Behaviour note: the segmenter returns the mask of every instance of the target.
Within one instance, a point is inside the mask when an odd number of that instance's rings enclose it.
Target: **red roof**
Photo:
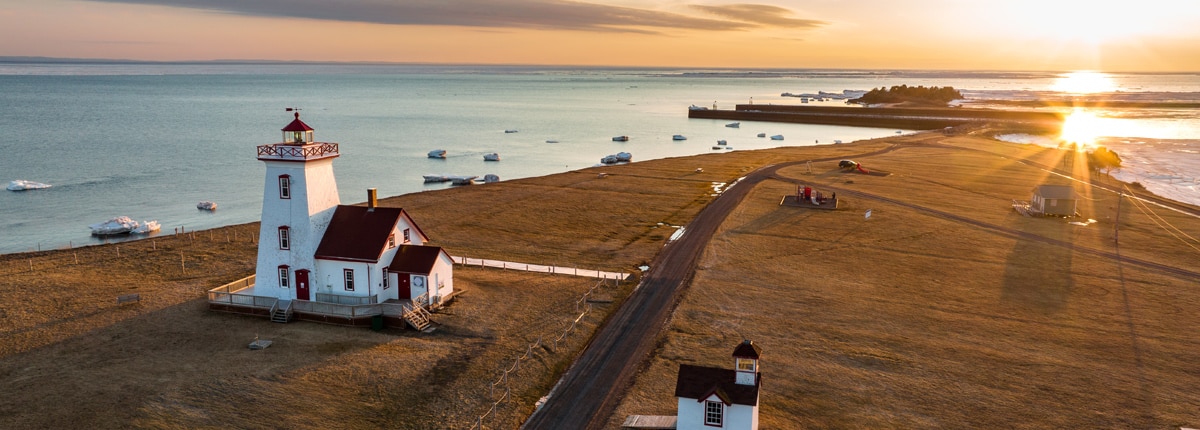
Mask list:
[[[755,406],[757,402],[761,378],[761,374],[756,374],[755,385],[742,385],[736,384],[736,370],[681,364],[678,374],[675,396],[685,398],[702,400],[716,393],[726,403]]]
[[[432,246],[410,245],[401,245],[392,260],[388,267],[389,272],[407,273],[427,275],[431,273],[434,266],[441,254],[445,253],[441,247]]]
[[[294,120],[282,129],[282,131],[286,132],[305,131],[303,132],[315,130],[299,119],[299,113],[296,111]]]
[[[388,237],[394,229],[403,213],[403,208],[393,208],[377,207],[372,211],[364,206],[356,206],[338,205],[315,253],[315,258],[366,261],[377,261],[385,249]]]

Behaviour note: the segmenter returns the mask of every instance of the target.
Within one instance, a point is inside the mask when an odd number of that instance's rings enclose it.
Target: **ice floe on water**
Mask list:
[[[6,189],[10,191],[20,191],[50,188],[52,185],[26,180],[13,180],[7,185]]]

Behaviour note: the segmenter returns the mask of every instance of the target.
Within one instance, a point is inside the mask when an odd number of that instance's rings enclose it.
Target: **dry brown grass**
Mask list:
[[[673,413],[674,365],[683,361],[725,366],[730,348],[743,337],[755,338],[765,349],[764,427],[957,427],[1015,423],[1026,427],[1146,427],[1187,423],[1198,404],[1186,393],[1197,377],[1184,353],[1197,345],[1188,328],[1196,326],[1194,287],[1177,279],[1044,245],[1018,241],[900,207],[846,198],[844,212],[782,211],[774,203],[794,185],[772,181],[755,192],[718,235],[654,362],[622,407],[622,413]],[[203,291],[252,272],[257,224],[196,233],[195,238],[172,237],[122,244],[119,258],[114,245],[0,256],[0,417],[12,428],[64,428],[86,423],[98,428],[319,428],[342,427],[463,428],[489,407],[488,387],[536,337],[554,335],[575,317],[574,302],[593,280],[476,268],[457,268],[455,285],[468,291],[434,319],[441,327],[432,335],[338,327],[311,323],[273,324],[266,320],[206,311]],[[759,166],[785,161],[849,156],[925,136],[842,145],[716,154],[596,168],[545,177],[399,196],[382,203],[406,208],[434,240],[455,255],[624,271],[653,258],[672,231],[657,224],[686,224],[710,199],[711,182],[728,182]],[[879,194],[938,193],[949,197],[913,196],[913,202],[949,211],[966,207],[986,222],[1102,247],[1112,224],[1070,229],[1065,224],[1011,216],[1006,200],[1026,195],[1038,172],[1004,164],[985,153],[914,147],[859,161],[897,174],[891,177],[848,177],[821,163],[813,176],[791,168],[786,174]],[[527,414],[614,305],[599,304],[562,351],[534,350],[534,358],[523,362],[513,385],[515,401],[502,407],[494,428],[512,428]],[[1190,257],[1123,206],[1121,253],[1179,265]],[[1014,156],[1025,153],[1050,159],[1054,153],[955,136],[946,142]],[[256,335],[276,342],[264,352],[245,348]],[[140,292],[143,302],[118,307],[116,295]],[[1194,220],[1166,216],[1199,238]],[[619,303],[631,286],[604,291]],[[877,211],[871,222],[860,222],[867,206]],[[226,232],[238,231],[238,240],[224,240]],[[181,250],[188,270],[178,268]]]
[[[1200,397],[1193,395],[1200,378],[1192,364],[1200,315],[1185,311],[1200,305],[1196,279],[1182,279],[1060,247],[999,234],[992,230],[935,217],[926,212],[856,197],[843,197],[844,210],[831,212],[777,206],[780,197],[795,190],[793,183],[769,182],[759,186],[710,243],[698,274],[654,357],[610,422],[614,427],[628,414],[674,414],[673,383],[679,362],[731,367],[730,351],[745,337],[763,346],[762,428],[1170,428],[1199,425]],[[1046,173],[982,152],[913,147],[861,160],[866,166],[894,172],[890,178],[840,174],[830,165],[813,176],[792,167],[785,176],[878,194],[1001,226],[1113,252],[1112,224],[1102,215],[1116,199],[1099,195],[1081,211],[1102,222],[1086,227],[1070,226],[1063,220],[1015,216],[1007,200],[1026,197]],[[1122,206],[1120,254],[1195,270],[1196,251],[1168,237],[1144,216]],[[1005,155],[1054,158],[1057,152],[966,137],[937,140]],[[1200,238],[1200,220],[1159,210],[1165,220]],[[867,208],[874,209],[870,221],[862,216]]]
[[[574,302],[594,280],[471,268],[458,268],[455,285],[468,292],[434,318],[441,328],[432,336],[400,331],[380,332],[307,323],[271,324],[265,320],[206,311],[204,291],[250,274],[254,266],[256,223],[121,244],[0,256],[0,392],[17,394],[0,399],[0,416],[14,428],[64,428],[87,422],[98,428],[271,428],[388,427],[411,428],[465,427],[491,405],[487,387],[540,335],[546,341],[576,317]],[[586,170],[547,177],[400,196],[382,203],[405,207],[433,239],[456,255],[626,271],[653,257],[671,231],[656,223],[685,224],[709,199],[710,181],[726,182],[767,161],[790,159],[795,152],[777,151],[665,160]],[[599,303],[560,351],[534,350],[534,359],[523,362],[512,387],[515,400],[501,407],[496,427],[512,427],[527,415],[614,305]],[[257,336],[276,342],[266,351],[251,352],[245,346]],[[116,296],[141,293],[141,303],[117,306]],[[619,303],[632,284],[601,293]]]

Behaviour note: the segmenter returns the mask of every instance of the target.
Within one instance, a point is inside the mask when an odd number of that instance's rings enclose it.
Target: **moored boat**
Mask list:
[[[687,139],[685,136],[678,134],[674,135],[673,134],[672,140],[678,141],[687,140]]]
[[[196,208],[200,210],[215,211],[217,208],[217,203],[210,201],[202,201],[197,204]]]
[[[732,122],[734,123],[729,123],[725,125],[725,127],[736,128],[740,128],[740,122]]]
[[[446,151],[441,149],[437,149],[429,151],[428,156],[430,158],[444,159],[446,156]]]
[[[622,136],[616,136],[612,138],[612,141],[623,142],[625,142],[629,140],[629,136],[625,135],[620,135]]]
[[[784,140],[784,136],[782,135],[774,135],[769,138],[772,140]]]
[[[483,157],[484,161],[500,161],[500,157],[499,157],[498,153],[488,153],[490,154],[485,154]]]

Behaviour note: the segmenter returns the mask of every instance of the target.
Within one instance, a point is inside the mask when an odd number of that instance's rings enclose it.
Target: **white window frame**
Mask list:
[[[382,271],[382,287],[383,289],[387,289],[390,287],[389,272],[388,268],[384,267]]]
[[[347,268],[343,270],[344,289],[347,291],[355,291],[354,270]]]
[[[278,228],[278,242],[280,250],[290,250],[290,227],[286,226],[282,226]]]
[[[410,243],[410,229],[406,228],[403,231],[403,242],[406,243]]]
[[[285,265],[278,267],[279,285],[280,288],[290,288],[290,282],[289,267]]]
[[[289,175],[280,175],[278,179],[279,181],[279,194],[281,199],[290,199],[291,197],[290,187],[291,183]]]
[[[704,422],[706,426],[714,426],[719,427],[723,426],[724,404],[719,401],[705,401],[704,418]]]
[[[388,236],[388,238],[387,245],[388,249],[395,248],[396,246],[396,238],[394,233]]]

